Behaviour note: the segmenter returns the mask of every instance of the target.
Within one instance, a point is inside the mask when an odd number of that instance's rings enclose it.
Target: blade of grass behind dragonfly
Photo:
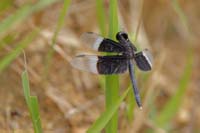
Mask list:
[[[193,55],[192,50],[190,50],[187,59],[187,63],[183,72],[183,74],[180,80],[177,90],[177,92],[171,97],[155,120],[154,120],[156,124],[160,127],[166,128],[165,127],[169,124],[171,120],[176,114],[178,110],[181,105],[181,102],[187,89],[190,79],[192,71],[193,61]]]
[[[29,83],[27,70],[25,70],[22,74],[22,82],[24,94],[26,102],[28,106],[29,111],[31,116],[32,122],[34,129],[35,133],[42,133],[42,129],[40,117],[39,112],[39,108],[38,101],[36,96],[30,96],[30,88]]]
[[[104,1],[102,0],[96,0],[96,7],[97,17],[98,21],[101,34],[102,35],[105,37],[106,35],[106,21],[105,16],[106,18],[105,14],[104,5]]]
[[[65,17],[69,6],[71,1],[72,0],[64,0],[63,8],[62,9],[59,16],[55,31],[52,38],[51,43],[50,49],[49,50],[47,54],[45,66],[44,77],[46,77],[48,72],[49,66],[51,65],[51,61],[54,53],[54,49],[53,48],[56,42],[57,37],[59,32],[63,26],[65,21]]]
[[[88,133],[99,132],[106,126],[106,132],[110,133],[115,132],[113,133],[117,132],[118,116],[116,113],[120,105],[123,100],[127,95],[130,89],[127,89],[120,98],[118,98],[119,90],[119,85],[118,76],[114,75],[116,76],[107,76],[105,80],[106,94],[106,110],[95,122],[87,131]],[[115,34],[118,32],[118,28],[117,9],[117,1],[115,1],[113,2],[113,0],[109,2],[111,3],[110,7],[110,26],[109,37],[114,39],[115,38]],[[105,14],[103,8],[103,2],[102,0],[98,0],[96,1],[97,7],[97,12],[99,20],[100,26],[101,24],[100,29],[103,36],[106,36],[106,25],[103,23],[107,23],[105,21]],[[115,95],[114,98],[111,96]],[[112,91],[109,90],[112,89]],[[117,89],[117,91],[114,90]],[[113,117],[114,115],[114,119]],[[107,123],[107,127],[106,125]]]
[[[28,44],[30,44],[36,35],[37,33],[34,31],[30,33],[23,38],[24,39],[20,41],[15,49],[7,55],[2,59],[0,61],[0,73],[16,58]]]
[[[101,131],[106,125],[116,112],[118,109],[120,105],[130,91],[131,89],[132,88],[128,88],[117,100],[113,102],[113,105],[108,108],[107,109],[104,113],[101,114],[101,115],[93,124],[87,131],[87,133],[97,133]]]
[[[107,75],[109,76],[105,76],[105,84],[106,106],[106,110],[111,109],[114,103],[114,101],[117,101],[119,97],[119,79],[118,75]],[[119,31],[118,20],[118,13],[117,15],[118,9],[118,5],[117,0],[110,0],[109,3],[109,30],[108,37],[114,40],[115,40],[115,36],[118,31]],[[116,110],[115,114],[113,116],[110,120],[108,124],[107,124],[105,129],[106,131],[106,133],[116,133],[118,128],[118,111]]]
[[[104,5],[104,1],[102,0],[96,0],[96,8],[97,16],[99,27],[101,34],[101,35],[105,37],[107,35],[106,32],[106,21],[105,16],[106,18],[105,14]],[[99,79],[101,87],[101,88],[105,88],[105,76],[103,75],[101,75]]]
[[[57,2],[57,0],[41,0],[35,4],[26,4],[21,7],[17,10],[11,15],[10,15],[6,18],[0,22],[0,36],[4,35],[5,34],[11,29],[14,27],[15,27],[24,20],[26,20],[24,19],[28,17],[33,13],[39,11],[44,8],[53,3]]]

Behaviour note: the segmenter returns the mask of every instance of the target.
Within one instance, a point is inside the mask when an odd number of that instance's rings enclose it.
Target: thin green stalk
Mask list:
[[[97,12],[97,16],[99,24],[99,27],[102,35],[105,36],[106,36],[106,21],[105,16],[106,18],[105,14],[104,5],[103,1],[104,2],[103,0],[96,0],[96,6]]]
[[[131,87],[130,87],[115,101],[114,101],[112,106],[111,106],[103,113],[102,114],[93,124],[87,131],[87,133],[97,133],[101,131],[105,126],[108,122],[113,116],[118,109],[120,105],[127,95],[130,93]],[[114,131],[109,132],[111,133]],[[116,131],[115,133],[117,133]]]
[[[0,74],[16,57],[17,59],[17,57],[28,44],[30,44],[36,35],[37,34],[34,30],[34,32],[32,32],[27,35],[23,38],[24,39],[20,41],[15,49],[10,52],[10,53],[0,60]]]
[[[187,88],[190,81],[192,71],[193,61],[193,54],[191,49],[189,52],[186,66],[183,72],[183,74],[179,83],[179,85],[177,89],[177,91],[170,99],[164,107],[162,111],[160,113],[156,118],[155,120],[154,120],[159,127],[163,127],[163,128],[169,124],[171,119],[175,116],[180,106],[185,93]]]
[[[96,9],[98,22],[101,35],[105,37],[107,35],[106,26],[106,18],[105,20],[106,16],[104,6],[104,1],[102,0],[96,0]],[[101,88],[105,89],[105,76],[103,75],[102,74],[99,78],[99,80]]]
[[[118,100],[119,96],[119,79],[118,75],[110,75],[105,77],[105,85],[106,91],[105,89],[106,101],[106,110],[107,110],[113,106],[114,102]],[[115,36],[116,34],[119,30],[118,22],[118,18],[117,11],[118,11],[117,4],[117,0],[110,0],[109,15],[110,20],[109,21],[109,34],[108,34],[111,39],[115,40]],[[116,111],[112,118],[106,126],[105,130],[106,130],[107,133],[117,133],[118,125],[118,111]]]
[[[65,17],[69,6],[71,1],[72,0],[65,0],[64,3],[63,7],[60,13],[56,27],[56,29],[52,38],[51,42],[51,46],[49,51],[48,52],[46,61],[45,66],[45,72],[44,76],[46,77],[49,69],[50,64],[51,66],[51,61],[54,53],[54,49],[53,48],[56,42],[57,37],[59,32],[63,26],[65,21]]]
[[[178,86],[177,91],[169,100],[166,104],[163,109],[160,113],[156,118],[154,118],[155,123],[160,127],[165,128],[168,126],[169,126],[170,122],[176,114],[179,109],[181,105],[182,99],[183,99],[189,84],[191,76],[193,63],[193,49],[191,48],[189,48],[188,53],[186,65],[184,70]],[[180,6],[177,0],[172,0],[171,2],[173,7],[184,27],[188,33],[189,37],[188,36],[189,42],[190,45],[192,42],[192,33],[190,30],[187,17],[186,16]]]

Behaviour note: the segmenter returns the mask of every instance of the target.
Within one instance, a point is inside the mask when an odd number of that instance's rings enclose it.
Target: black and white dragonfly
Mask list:
[[[105,38],[97,34],[91,32],[87,32],[82,35],[82,40],[89,45],[91,45],[92,49],[98,51],[99,53],[104,52],[113,53],[115,54],[101,55],[103,54],[98,55],[94,54],[95,55],[87,54],[82,54],[78,55],[72,59],[71,63],[73,67],[86,71],[98,74],[109,75],[116,74],[120,74],[125,73],[128,69],[129,71],[130,77],[132,84],[133,91],[135,96],[136,102],[140,109],[141,108],[142,108],[138,87],[134,75],[134,64],[136,64],[139,69],[143,71],[148,71],[152,69],[152,57],[150,53],[147,49],[143,50],[144,51],[137,52],[137,49],[129,39],[127,33],[123,32],[118,32],[116,35],[117,42],[107,38]]]

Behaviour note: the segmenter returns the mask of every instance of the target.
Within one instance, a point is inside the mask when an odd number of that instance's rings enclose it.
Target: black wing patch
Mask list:
[[[95,50],[99,51],[100,52],[115,52],[120,53],[125,51],[125,50],[124,46],[119,44],[119,43],[114,41],[110,39],[105,38],[97,34],[91,32],[87,32],[83,34],[82,33],[81,40],[84,42]]]
[[[77,55],[71,62],[72,66],[81,70],[82,70],[98,74],[105,74],[103,75],[112,74],[120,74],[126,72],[128,66],[128,62],[126,58],[122,56],[117,55],[115,56],[104,56],[86,55]]]
[[[98,59],[97,68],[99,73],[102,74],[117,74],[124,73],[127,69],[128,65],[128,61],[125,57],[121,56],[99,56]]]
[[[152,69],[152,62],[153,64],[152,56],[148,50],[146,49],[140,52],[136,53],[135,58],[136,63],[139,68],[140,69],[144,71],[148,71]]]

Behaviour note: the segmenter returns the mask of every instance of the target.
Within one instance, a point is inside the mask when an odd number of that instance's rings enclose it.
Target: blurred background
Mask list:
[[[24,132],[32,132],[32,125],[31,121],[25,100],[22,87],[21,75],[24,70],[24,65],[23,48],[25,52],[30,83],[31,95],[37,95],[39,102],[41,121],[44,132],[73,133],[84,133],[105,109],[103,78],[93,74],[77,70],[71,67],[70,62],[71,58],[79,52],[84,50],[85,47],[80,39],[80,35],[85,32],[91,31],[101,34],[98,15],[98,9],[95,0],[71,0],[64,18],[64,24],[59,24],[59,19],[63,6],[63,1],[59,0],[47,0],[42,2],[38,0],[1,0],[0,5],[0,132],[9,132],[13,131]],[[137,79],[142,97],[143,109],[141,112],[136,105],[131,105],[128,98],[120,105],[119,122],[119,133],[145,132],[156,132],[160,133],[169,132],[195,133],[200,132],[200,76],[199,72],[200,64],[200,46],[199,42],[200,32],[200,1],[178,0],[164,1],[166,0],[150,0],[146,1],[126,0],[118,0],[118,16],[120,25],[120,29],[129,33],[130,38],[134,39],[138,32],[137,41],[134,42],[139,49],[149,48],[154,58],[153,71],[146,73],[137,70]],[[123,92],[129,85],[129,74],[120,75],[120,91]],[[109,1],[105,0],[104,6],[107,21],[109,18]],[[54,43],[53,54],[51,48]],[[104,24],[108,27],[108,23]]]

